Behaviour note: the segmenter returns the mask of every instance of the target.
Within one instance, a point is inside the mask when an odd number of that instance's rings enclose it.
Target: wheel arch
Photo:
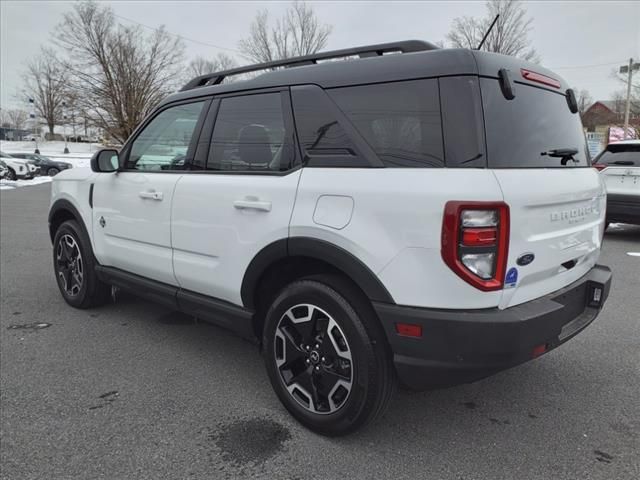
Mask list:
[[[241,288],[241,297],[244,307],[255,312],[254,319],[254,330],[260,339],[262,317],[268,307],[268,301],[290,282],[305,276],[326,273],[338,274],[345,278],[367,298],[371,301],[387,303],[395,303],[389,292],[374,273],[360,260],[348,251],[327,241],[308,237],[294,237],[276,241],[262,249],[253,259],[245,272]]]
[[[67,199],[57,199],[51,207],[49,213],[48,218],[50,238],[53,243],[56,232],[62,223],[69,220],[76,220],[89,239],[91,238],[88,233],[87,229],[82,216],[76,207]]]

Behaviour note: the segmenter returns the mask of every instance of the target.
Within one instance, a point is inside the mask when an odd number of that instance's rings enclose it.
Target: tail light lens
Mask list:
[[[595,163],[591,166],[599,171],[601,171],[607,167],[607,165],[605,164]]]
[[[498,290],[503,288],[508,253],[509,235],[509,206],[503,202],[468,202],[450,201],[445,206],[442,231],[441,251],[444,262],[459,276],[468,283],[481,290],[486,291]]]

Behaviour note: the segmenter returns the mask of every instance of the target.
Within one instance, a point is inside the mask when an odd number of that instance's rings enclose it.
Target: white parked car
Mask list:
[[[611,222],[619,222],[640,225],[640,140],[627,140],[609,144],[594,160],[593,166],[599,170],[605,181],[607,192],[607,224]]]
[[[20,160],[0,151],[0,158],[6,165],[8,170],[5,176],[6,180],[28,179],[32,179],[36,174],[36,168],[28,165],[26,161]]]
[[[606,195],[602,179],[590,165],[574,92],[562,79],[539,65],[496,54],[467,50],[443,50],[424,42],[410,41],[323,53],[197,77],[157,107],[119,151],[103,149],[91,161],[92,169],[64,170],[53,179],[49,224],[57,284],[66,302],[85,309],[108,300],[111,286],[130,289],[138,294],[221,325],[260,342],[271,384],[284,406],[299,422],[324,435],[344,435],[380,415],[389,403],[397,379],[415,389],[433,388],[473,381],[540,356],[577,335],[597,317],[610,289],[611,270],[598,264],[604,229]],[[261,70],[267,72],[245,81],[223,82],[228,76]],[[320,60],[357,56],[350,61],[324,62]]]
[[[4,179],[8,172],[8,170],[7,165],[3,162],[5,161],[0,160],[0,179]]]

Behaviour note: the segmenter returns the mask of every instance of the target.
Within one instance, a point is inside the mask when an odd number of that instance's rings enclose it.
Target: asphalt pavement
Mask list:
[[[607,479],[640,479],[640,257],[627,254],[640,251],[640,227],[614,227],[606,235],[601,261],[615,272],[610,297],[600,317],[588,329],[558,349],[534,361],[473,384],[427,393],[398,392],[387,414],[380,421],[349,437],[334,439],[319,437],[297,424],[281,406],[271,388],[257,347],[223,330],[128,295],[121,295],[117,302],[94,310],[77,310],[65,305],[53,277],[51,246],[47,226],[50,185],[0,191],[0,479],[203,479],[238,478],[301,479],[388,478],[401,479]]]

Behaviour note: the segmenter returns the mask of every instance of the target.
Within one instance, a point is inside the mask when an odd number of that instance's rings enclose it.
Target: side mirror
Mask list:
[[[114,149],[101,149],[94,154],[90,162],[92,171],[97,172],[108,173],[117,171],[119,167],[118,151]]]

